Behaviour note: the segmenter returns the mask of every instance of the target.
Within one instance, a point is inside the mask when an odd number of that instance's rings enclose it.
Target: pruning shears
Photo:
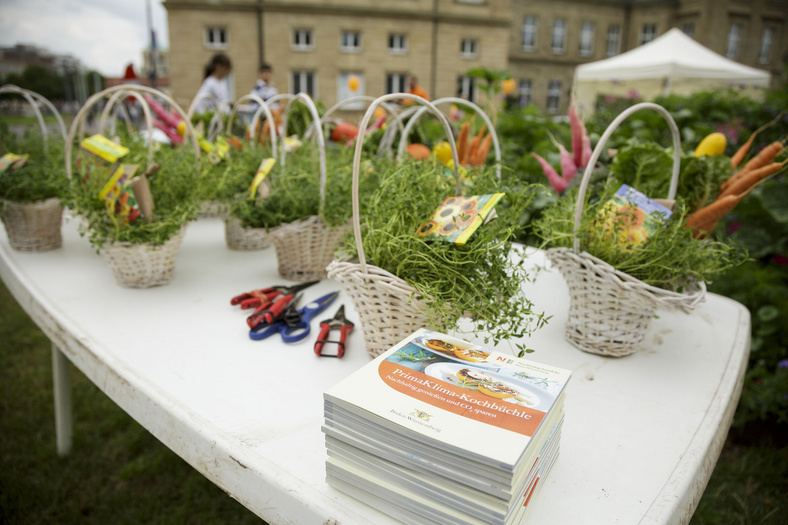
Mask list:
[[[313,317],[327,308],[338,296],[339,292],[332,292],[309,303],[301,309],[296,308],[300,295],[295,298],[275,321],[271,323],[261,323],[252,328],[249,333],[250,338],[254,340],[264,339],[278,332],[285,343],[294,343],[307,337],[310,332],[310,322]]]
[[[250,291],[231,298],[231,305],[240,305],[241,309],[256,309],[247,319],[248,327],[253,328],[261,323],[273,323],[284,311],[298,292],[319,282],[318,280],[290,286],[279,285]]]
[[[345,309],[343,304],[333,317],[320,322],[321,329],[314,347],[316,355],[320,357],[332,357],[341,358],[344,354],[348,334],[353,331],[354,325],[351,321],[347,320],[344,313]],[[337,352],[335,355],[322,353],[326,343],[338,344]],[[331,329],[340,329],[340,336],[338,341],[328,339],[329,333]]]

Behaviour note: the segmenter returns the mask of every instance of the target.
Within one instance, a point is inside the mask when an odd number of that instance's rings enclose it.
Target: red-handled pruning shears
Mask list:
[[[321,329],[314,347],[316,356],[341,358],[344,354],[348,334],[353,330],[354,325],[351,321],[347,320],[344,314],[344,306],[343,304],[332,318],[320,322]],[[337,355],[323,354],[323,350],[326,343],[333,343],[338,345]],[[328,339],[329,333],[332,328],[338,328],[340,331],[340,337],[338,341]]]
[[[251,329],[261,323],[272,323],[286,308],[289,305],[296,293],[308,287],[318,283],[320,281],[312,281],[291,286],[287,286],[279,285],[267,288],[255,290],[233,297],[230,301],[232,305],[240,305],[242,309],[256,308],[251,315],[247,317],[247,324]]]

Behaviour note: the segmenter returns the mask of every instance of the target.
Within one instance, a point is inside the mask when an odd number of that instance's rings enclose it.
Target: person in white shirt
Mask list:
[[[227,83],[225,79],[232,69],[231,61],[228,56],[222,53],[218,53],[212,57],[211,61],[206,65],[204,81],[198,91],[197,96],[207,93],[214,99],[219,108],[214,107],[214,102],[210,98],[206,97],[199,100],[195,109],[195,113],[202,113],[211,110],[217,110],[221,108],[224,112],[229,112],[229,93]]]
[[[259,77],[250,94],[256,95],[264,101],[266,101],[279,93],[272,80],[272,67],[268,64],[264,63],[260,65],[258,73]]]

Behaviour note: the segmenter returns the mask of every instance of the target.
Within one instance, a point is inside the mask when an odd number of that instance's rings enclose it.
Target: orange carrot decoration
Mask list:
[[[460,133],[456,142],[457,147],[458,159],[461,165],[463,163],[468,150],[468,136],[470,132],[470,124],[466,122],[462,124]]]
[[[752,133],[748,139],[736,152],[731,158],[731,162],[733,169],[737,168],[742,161],[752,145],[755,138],[758,134],[778,121],[788,110],[783,110],[771,121]]]
[[[696,211],[688,217],[686,224],[687,227],[693,230],[693,236],[696,238],[705,238],[714,228],[722,217],[734,208],[743,197],[736,195],[729,195],[718,199],[706,206]]]
[[[741,169],[720,185],[720,187],[725,194],[728,187],[744,176],[748,172],[765,166],[773,162],[776,157],[784,148],[782,141],[775,141],[762,149],[758,154],[747,162]]]
[[[781,162],[773,162],[755,169],[751,169],[728,186],[718,197],[718,199],[731,195],[739,196],[749,192],[756,185],[768,177],[778,172],[788,163],[788,160]]]

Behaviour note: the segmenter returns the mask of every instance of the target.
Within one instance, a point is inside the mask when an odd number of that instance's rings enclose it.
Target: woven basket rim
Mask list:
[[[666,300],[676,307],[678,302],[686,308],[693,308],[704,299],[707,290],[704,281],[696,281],[688,286],[694,289],[687,292],[677,292],[647,284],[632,276],[617,269],[608,263],[584,251],[577,253],[571,248],[565,247],[549,248],[546,252],[548,258],[570,260],[574,263],[580,264],[581,259],[599,274],[605,275],[613,282],[615,282],[625,289],[638,292],[642,296],[649,297],[659,305],[666,306]]]
[[[99,248],[102,250],[106,248],[112,249],[113,248],[125,248],[144,247],[161,248],[179,237],[183,237],[185,234],[187,224],[184,224],[179,230],[172,234],[161,244],[155,244],[149,241],[141,243],[134,243],[127,241],[118,241],[114,240],[106,242]]]

